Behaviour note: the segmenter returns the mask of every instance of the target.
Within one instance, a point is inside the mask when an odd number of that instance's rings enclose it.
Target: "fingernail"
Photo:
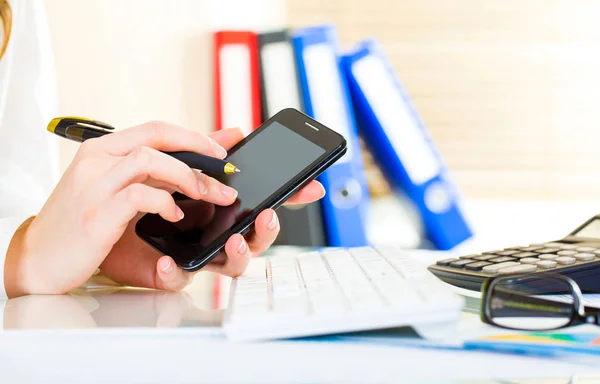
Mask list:
[[[172,272],[173,270],[173,264],[170,260],[166,260],[162,262],[161,270],[165,273],[167,274]]]
[[[230,199],[234,199],[236,198],[238,193],[237,190],[227,186],[222,186],[221,190],[223,195],[228,198]]]
[[[179,220],[183,219],[184,215],[184,213],[177,205],[176,208],[176,215]]]
[[[276,228],[278,220],[277,216],[275,212],[272,213],[272,218],[268,225],[268,229],[270,230],[274,230]]]
[[[198,179],[198,189],[202,195],[204,195],[208,192],[208,188],[204,182],[200,179]]]
[[[213,139],[209,138],[211,145],[212,150],[215,155],[220,158],[225,158],[227,155],[227,151],[215,141]]]
[[[247,251],[247,245],[244,239],[243,241],[243,238],[239,246],[238,247],[238,252],[240,255],[244,255]]]

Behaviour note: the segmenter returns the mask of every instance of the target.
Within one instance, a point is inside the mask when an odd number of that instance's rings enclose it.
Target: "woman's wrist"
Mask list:
[[[29,229],[32,222],[35,218],[34,215],[23,222],[15,232],[8,247],[4,269],[4,282],[6,294],[10,298],[21,296],[29,294],[27,287],[28,273],[26,266],[27,259],[26,255],[28,246],[26,240]]]

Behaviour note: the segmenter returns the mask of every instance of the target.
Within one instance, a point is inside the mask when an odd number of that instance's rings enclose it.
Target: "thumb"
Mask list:
[[[157,260],[156,270],[155,285],[157,289],[160,289],[172,291],[177,291],[181,290],[191,283],[193,275],[194,274],[186,272],[177,266],[172,258],[168,256],[163,256]]]

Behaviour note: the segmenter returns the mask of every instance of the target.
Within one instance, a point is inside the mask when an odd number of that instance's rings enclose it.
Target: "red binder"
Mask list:
[[[261,106],[258,61],[258,37],[256,33],[251,31],[219,31],[214,33],[214,56],[215,130],[227,128],[240,127],[246,136],[261,124]]]
[[[215,131],[227,128],[240,127],[245,137],[262,123],[258,57],[258,35],[251,31],[223,31],[214,32],[214,78],[215,110]],[[231,279],[215,274],[213,290],[213,308],[218,309],[227,305]]]

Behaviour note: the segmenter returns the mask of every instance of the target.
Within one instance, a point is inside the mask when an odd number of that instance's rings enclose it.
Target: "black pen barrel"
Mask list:
[[[223,174],[226,161],[216,158],[196,153],[190,152],[180,151],[182,152],[168,152],[167,154],[185,163],[191,168],[197,169],[207,173],[219,174]]]

